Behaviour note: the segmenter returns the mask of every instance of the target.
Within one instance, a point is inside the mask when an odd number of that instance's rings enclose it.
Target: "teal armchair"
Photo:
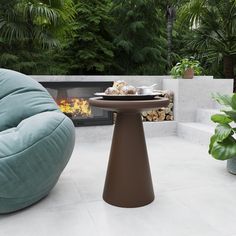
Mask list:
[[[75,141],[75,131],[72,121],[66,116],[60,112],[55,102],[44,88],[39,83],[27,76],[14,71],[4,69],[0,69],[0,214],[5,213],[13,212],[31,205],[48,195],[50,191],[56,184],[62,172],[69,160],[73,150]]]

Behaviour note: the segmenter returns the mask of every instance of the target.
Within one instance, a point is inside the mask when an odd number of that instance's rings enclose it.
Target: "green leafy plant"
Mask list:
[[[63,43],[67,42],[66,38],[73,35],[73,28],[75,12],[73,0],[20,0],[22,1],[14,0],[9,1],[5,0],[1,0],[0,17],[0,67],[12,69],[28,74],[39,73],[40,74],[50,67],[53,60],[53,53],[50,58],[44,54],[53,49],[60,49]],[[42,61],[47,66],[41,67]]]
[[[204,67],[211,73],[223,75],[227,78],[234,78],[235,74],[236,42],[236,22],[235,18],[236,12],[236,4],[235,0],[208,0],[210,1],[202,0],[190,0],[181,3],[179,8],[177,14],[181,23],[184,27],[188,26],[192,30],[191,34],[187,37],[185,48],[197,54],[198,58],[204,63]]]
[[[236,130],[235,124],[236,120],[236,95],[235,93],[232,95],[223,95],[217,94],[213,95],[213,99],[214,99],[220,104],[224,106],[224,109],[221,110],[222,114],[216,114],[211,117],[211,120],[217,124],[214,135],[211,138],[209,148],[209,154],[210,154],[216,159],[221,160],[225,160],[236,157],[236,140],[234,137]]]
[[[113,0],[112,14],[114,17],[113,32],[114,38],[115,54],[114,58],[115,66],[113,74],[141,75],[145,74],[148,75],[165,74],[166,72],[167,45],[166,34],[166,22],[164,17],[166,6],[161,0],[132,0],[128,1],[124,0]]]
[[[111,10],[112,4],[110,0],[81,0],[76,3],[75,7],[76,11],[76,22],[74,25],[75,35],[70,40],[65,47],[61,55],[61,60],[62,62],[64,57],[64,63],[67,68],[69,74],[105,74],[109,71],[111,66],[113,62],[114,53],[113,40],[112,35],[110,31],[110,25],[114,21],[113,17],[110,12]]]
[[[174,78],[183,77],[184,74],[186,70],[191,68],[192,69],[194,70],[194,74],[197,75],[203,74],[202,73],[202,68],[199,61],[192,58],[184,58],[174,66],[171,70],[171,74]]]

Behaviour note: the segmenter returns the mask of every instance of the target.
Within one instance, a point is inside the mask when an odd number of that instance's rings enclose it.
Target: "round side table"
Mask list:
[[[134,100],[130,101],[110,100],[105,100],[100,97],[97,98],[90,98],[89,101],[90,105],[98,107],[103,109],[115,111],[117,112],[117,117],[115,125],[107,172],[103,195],[103,199],[108,203],[115,206],[131,208],[132,207],[140,207],[151,203],[154,199],[154,195],[151,175],[145,139],[141,115],[142,111],[160,107],[167,107],[170,101],[166,98],[157,98],[150,100]]]

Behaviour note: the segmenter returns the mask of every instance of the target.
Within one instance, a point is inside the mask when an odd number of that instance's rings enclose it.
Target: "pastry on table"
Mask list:
[[[118,89],[114,87],[110,87],[105,90],[105,94],[110,95],[119,95],[119,93],[120,93]]]
[[[120,89],[128,84],[123,80],[119,80],[114,82],[113,87],[117,88],[118,90],[122,90]]]
[[[121,87],[120,92],[120,94],[125,95],[131,95],[136,94],[137,90],[134,86],[128,85],[126,86]]]
[[[105,90],[105,94],[108,95],[132,95],[137,93],[137,89],[133,86],[129,85],[124,81],[123,80],[119,80],[114,82],[113,87],[110,87]]]

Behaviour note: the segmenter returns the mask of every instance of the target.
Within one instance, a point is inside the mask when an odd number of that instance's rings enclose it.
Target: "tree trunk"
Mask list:
[[[224,74],[225,78],[233,78],[234,80],[234,92],[236,92],[236,79],[234,73],[234,60],[233,56],[227,55],[228,56],[224,56],[223,60],[224,66]]]
[[[168,70],[170,70],[172,62],[171,64],[171,61],[172,44],[172,37],[173,25],[175,17],[175,11],[174,7],[172,7],[168,5],[167,8],[166,14],[167,20],[167,58],[168,66]]]
[[[168,45],[167,54],[168,70],[171,68],[171,59],[172,43],[172,34],[173,24],[173,20],[169,17],[168,16],[167,27],[167,43]]]
[[[234,78],[234,60],[233,56],[232,56],[226,55],[228,56],[224,56],[223,60],[224,64],[224,74],[225,78]]]
[[[236,76],[234,79],[234,85],[233,92],[236,93]]]

